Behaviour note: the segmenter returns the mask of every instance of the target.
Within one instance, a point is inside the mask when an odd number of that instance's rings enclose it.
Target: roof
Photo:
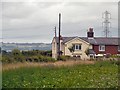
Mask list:
[[[93,51],[95,50],[89,49],[89,54],[97,54]]]
[[[114,37],[107,37],[109,38],[101,37],[90,38],[84,37],[77,37],[78,38],[79,38],[91,44],[96,45],[102,45],[100,44],[107,45],[118,45],[118,40],[120,40],[120,38]],[[62,37],[63,39],[63,43],[65,43],[75,38],[77,38],[75,37]],[[59,40],[59,39],[57,36],[56,38],[57,44]]]

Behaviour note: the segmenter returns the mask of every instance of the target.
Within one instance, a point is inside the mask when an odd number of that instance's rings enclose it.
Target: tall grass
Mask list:
[[[3,85],[2,83],[3,88],[58,88],[56,87],[63,88],[117,88],[118,86],[118,65],[110,62],[103,62],[99,63],[86,65],[79,65],[67,66],[55,67],[52,65],[48,65],[45,67],[24,67],[12,70],[7,70],[3,71]]]
[[[94,64],[94,61],[76,61],[70,60],[72,61],[64,61],[50,62],[45,63],[47,62],[28,62],[20,63],[22,62],[11,63],[3,64],[2,67],[3,65],[2,69],[3,71],[7,70],[18,69],[16,68],[27,67],[42,67],[51,66],[58,67],[67,66],[71,66],[79,64]]]

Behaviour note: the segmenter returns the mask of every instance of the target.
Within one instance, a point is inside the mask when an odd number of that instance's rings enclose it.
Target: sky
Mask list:
[[[104,28],[102,27],[102,23],[104,20],[102,17],[102,13],[106,11],[106,10],[111,13],[111,20],[110,18],[111,26],[109,35],[112,37],[117,37],[118,35],[118,1],[116,0],[107,0],[96,2],[94,0],[87,2],[87,0],[82,0],[81,2],[77,0],[71,1],[73,0],[67,1],[69,0],[50,0],[48,3],[48,0],[37,0],[39,1],[33,0],[17,0],[17,2],[14,0],[5,0],[0,3],[0,13],[0,36],[1,41],[6,42],[12,42],[39,43],[51,43],[52,40],[54,36],[54,28],[56,25],[57,29],[57,36],[58,34],[58,14],[61,13],[62,17],[61,35],[66,37],[73,36],[86,37],[86,33],[88,28],[93,27],[94,29],[95,37],[104,37],[104,31],[103,33]]]

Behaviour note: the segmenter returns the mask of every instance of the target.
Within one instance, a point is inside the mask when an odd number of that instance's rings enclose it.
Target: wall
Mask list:
[[[57,44],[55,38],[53,38],[52,45],[52,58],[58,59],[57,58]]]
[[[105,47],[105,51],[99,51],[99,45],[93,45],[93,48],[97,55],[98,54],[103,53],[104,54],[108,53],[113,54],[118,54],[119,53],[120,55],[120,52],[118,52],[118,46],[114,45],[106,45]]]
[[[85,53],[85,51],[88,47],[89,49],[89,43],[86,42],[78,38],[74,38],[74,39],[69,41],[66,43],[65,44],[64,50],[65,50],[64,54],[67,55],[72,56],[76,54],[81,54],[80,57],[81,55],[81,59],[89,59],[89,58]],[[81,49],[82,50],[78,50],[72,53],[70,52],[68,48],[72,46],[72,44],[82,44]]]

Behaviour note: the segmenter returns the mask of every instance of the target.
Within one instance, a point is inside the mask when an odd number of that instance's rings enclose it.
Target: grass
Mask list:
[[[101,62],[97,62],[94,64],[79,65],[67,66],[56,67],[52,65],[52,66],[49,65],[45,67],[37,67],[39,66],[33,67],[23,67],[11,70],[4,70],[3,72],[3,76],[2,87],[5,88],[117,88],[118,86],[118,65],[114,64],[116,63],[112,63],[109,61],[103,61]]]

